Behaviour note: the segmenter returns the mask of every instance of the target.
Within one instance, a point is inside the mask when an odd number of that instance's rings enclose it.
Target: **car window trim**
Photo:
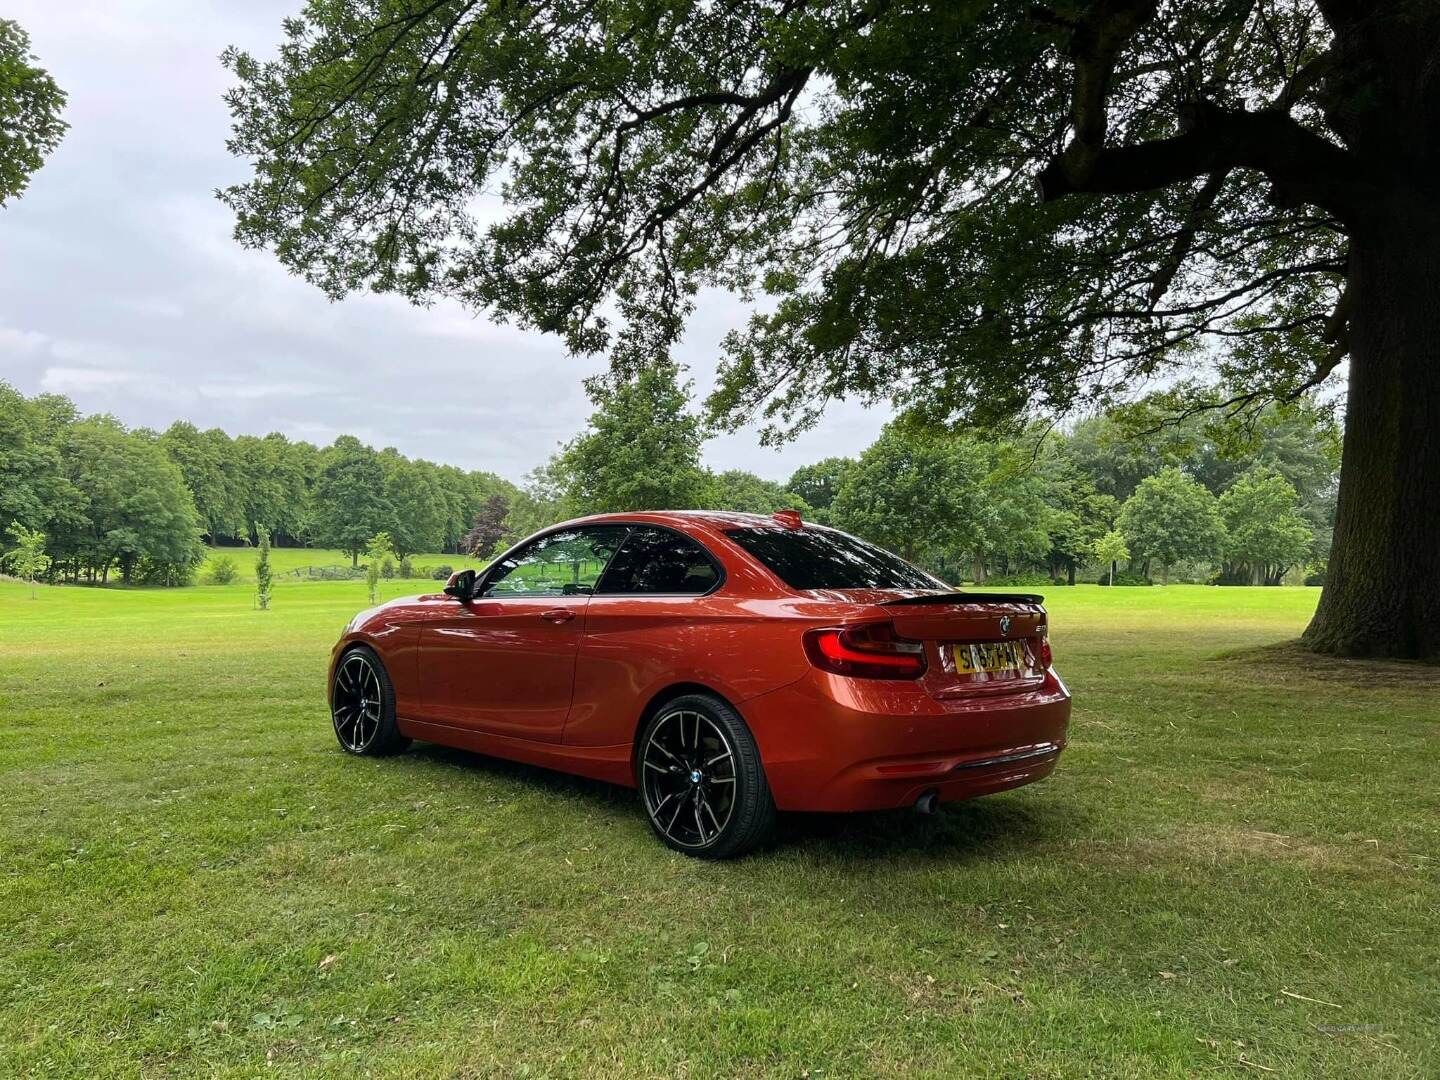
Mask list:
[[[635,522],[595,522],[581,525],[570,524],[554,526],[535,535],[526,538],[505,551],[491,563],[479,580],[473,599],[491,602],[499,602],[507,600],[562,599],[582,595],[588,600],[595,593],[577,593],[554,596],[535,594],[528,596],[515,595],[507,596],[488,596],[483,592],[491,586],[490,576],[493,571],[514,553],[534,544],[539,543],[554,534],[569,531],[606,528],[625,529],[625,534],[596,579],[597,585],[603,578],[615,556],[628,540],[635,527]]]
[[[725,584],[727,576],[723,563],[715,556],[701,540],[673,527],[651,522],[625,522],[630,531],[616,550],[611,562],[631,539],[637,529],[651,528],[678,536],[694,544],[715,572],[716,578],[712,585],[703,592],[599,592],[599,587],[610,568],[609,562],[596,582],[597,591],[589,595],[593,597],[618,597],[623,598],[650,597],[699,599],[713,594]]]

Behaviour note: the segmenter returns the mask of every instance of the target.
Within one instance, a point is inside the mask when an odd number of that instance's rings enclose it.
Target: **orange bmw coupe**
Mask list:
[[[1065,744],[1071,697],[1054,669],[1041,596],[961,592],[884,550],[837,530],[803,522],[793,510],[765,516],[697,511],[600,515],[550,527],[508,550],[485,571],[454,574],[442,593],[395,600],[355,616],[335,647],[329,675],[333,731],[346,752],[364,755],[394,754],[417,738],[635,787],[650,825],[664,843],[687,854],[721,859],[751,850],[771,833],[777,811],[858,811],[911,806],[929,813],[939,804],[1013,788],[1048,776]]]

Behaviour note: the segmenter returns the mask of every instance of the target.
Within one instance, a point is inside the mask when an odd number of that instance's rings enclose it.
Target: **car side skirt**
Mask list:
[[[398,724],[402,733],[411,738],[586,777],[633,788],[632,744],[628,743],[606,746],[582,746],[527,740],[430,722],[400,718]]]

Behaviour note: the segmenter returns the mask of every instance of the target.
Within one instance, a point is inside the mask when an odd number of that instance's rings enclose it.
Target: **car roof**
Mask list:
[[[668,510],[599,514],[573,519],[562,524],[569,526],[584,524],[615,523],[651,523],[676,525],[697,524],[717,529],[744,527],[759,527],[778,528],[783,527],[772,515],[714,510]]]

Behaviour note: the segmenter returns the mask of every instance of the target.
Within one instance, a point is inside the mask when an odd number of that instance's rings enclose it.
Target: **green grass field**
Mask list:
[[[1057,663],[1076,695],[1072,746],[1049,781],[919,818],[910,814],[782,819],[781,843],[756,857],[719,866],[685,859],[654,842],[629,792],[430,746],[387,761],[343,757],[330,734],[322,684],[329,647],[350,615],[365,604],[365,582],[284,584],[269,612],[254,611],[248,585],[163,591],[0,588],[0,1074],[60,1076],[807,1076],[1186,1077],[1199,1075],[1420,1077],[1440,1075],[1440,874],[1440,674],[1429,668],[1333,663],[1255,648],[1297,636],[1317,597],[1305,589],[1056,589],[1050,597]]]

